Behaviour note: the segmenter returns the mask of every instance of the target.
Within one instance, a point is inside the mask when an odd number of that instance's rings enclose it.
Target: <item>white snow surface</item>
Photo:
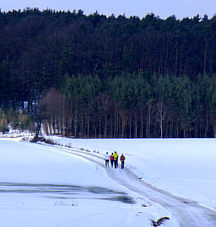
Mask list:
[[[51,137],[58,145],[37,144],[20,141],[20,139],[0,139],[0,226],[5,227],[58,227],[74,226],[79,227],[110,227],[131,227],[152,226],[151,220],[155,221],[162,217],[170,217],[160,226],[173,227],[177,226],[190,227],[216,226],[216,139],[72,139],[60,137]],[[122,152],[126,156],[125,169],[104,168],[104,153],[115,151],[121,156]]]

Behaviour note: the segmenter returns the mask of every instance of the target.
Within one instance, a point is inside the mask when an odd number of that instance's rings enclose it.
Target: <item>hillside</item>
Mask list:
[[[68,136],[83,137],[147,138],[152,137],[176,138],[181,137],[214,137],[215,133],[216,93],[216,82],[215,78],[216,68],[215,62],[216,48],[215,40],[216,34],[216,16],[210,19],[205,15],[202,19],[198,16],[179,20],[172,16],[165,19],[161,19],[153,14],[148,14],[144,18],[132,17],[128,18],[123,15],[109,17],[96,13],[86,16],[81,10],[70,12],[58,12],[50,10],[27,9],[22,11],[0,12],[0,85],[1,131],[7,131],[8,122],[20,128],[26,128],[34,130],[31,123],[41,120],[50,133],[57,133]],[[26,113],[14,122],[10,120],[12,115],[18,115],[13,111],[23,109]],[[40,101],[43,113],[35,119]],[[34,112],[33,119],[29,116]]]

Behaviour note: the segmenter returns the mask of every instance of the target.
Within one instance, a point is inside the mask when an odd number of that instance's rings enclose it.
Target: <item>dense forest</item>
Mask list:
[[[82,10],[70,12],[48,10],[42,11],[35,9],[26,9],[22,11],[0,12],[0,131],[6,132],[9,124],[14,128],[35,130],[39,131],[41,124],[47,133],[56,133],[68,136],[81,137],[147,138],[155,137],[168,138],[209,137],[216,137],[216,15],[210,19],[206,16],[200,19],[199,15],[192,18],[176,19],[174,15],[163,20],[153,14],[149,14],[142,18],[134,16],[128,18],[123,15],[116,15],[107,16],[96,13],[86,16]]]

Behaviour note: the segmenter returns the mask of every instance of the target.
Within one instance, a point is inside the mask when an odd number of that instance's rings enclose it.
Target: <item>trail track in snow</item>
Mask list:
[[[192,201],[182,197],[174,195],[171,193],[162,189],[155,187],[139,177],[132,169],[126,167],[124,170],[120,169],[113,169],[110,167],[106,169],[107,175],[113,180],[140,196],[145,199],[146,198],[152,202],[159,205],[169,212],[176,220],[180,227],[216,227],[216,211],[198,204],[196,201]],[[62,147],[54,146],[58,149],[69,154],[79,156],[85,158],[85,159],[95,163],[100,166],[105,168],[104,165],[104,160],[103,156],[99,154],[76,150],[71,149]]]

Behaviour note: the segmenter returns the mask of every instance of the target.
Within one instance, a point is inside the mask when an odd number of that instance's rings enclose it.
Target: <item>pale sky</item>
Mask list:
[[[202,18],[205,13],[210,18],[216,14],[216,0],[105,0],[107,1],[101,0],[0,0],[0,7],[1,11],[17,10],[19,9],[23,10],[27,7],[33,8],[35,7],[41,10],[49,8],[49,9],[71,11],[80,9],[83,10],[86,15],[88,15],[97,11],[99,14],[103,14],[109,16],[113,14],[116,16],[124,14],[128,17],[131,16],[137,16],[141,18],[145,16],[149,13],[153,13],[161,18],[165,19],[169,16],[174,15],[179,19],[186,17],[190,18],[199,14]]]

